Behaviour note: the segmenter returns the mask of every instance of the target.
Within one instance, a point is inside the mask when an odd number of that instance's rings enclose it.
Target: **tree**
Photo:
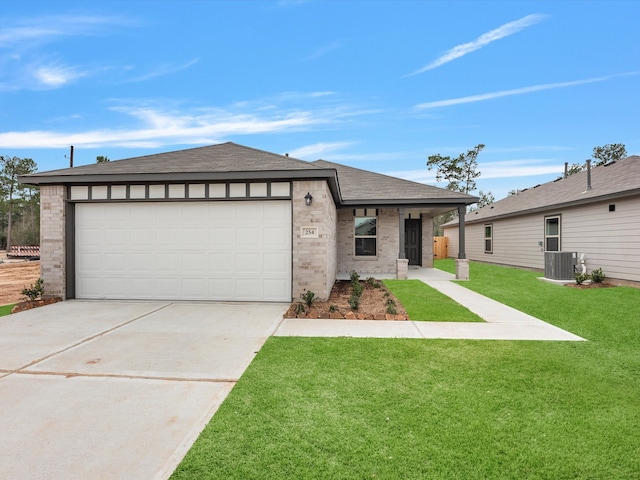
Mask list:
[[[594,166],[599,166],[613,161],[617,161],[627,156],[626,148],[624,144],[607,144],[603,146],[598,146],[594,147],[593,152],[593,158],[597,160],[594,164]]]
[[[490,191],[485,194],[481,189],[478,193],[479,199],[476,205],[469,208],[469,212],[471,212],[488,205],[494,203],[495,199],[494,195]]]
[[[457,158],[452,158],[448,156],[444,157],[439,154],[428,156],[427,166],[429,170],[436,168],[436,181],[440,182],[444,180],[448,182],[447,189],[453,191],[468,193],[476,189],[476,184],[475,180],[482,174],[477,170],[478,166],[476,160],[478,155],[486,145],[478,144],[477,146],[463,154],[460,154]]]
[[[478,145],[455,158],[441,156],[440,154],[432,155],[428,157],[427,166],[429,170],[436,168],[436,182],[447,181],[448,183],[446,187],[449,190],[468,194],[477,188],[475,179],[480,177],[481,173],[478,169],[477,158],[478,154],[482,151],[485,146],[483,143]],[[436,235],[441,235],[441,225],[456,218],[458,211],[452,211],[439,216],[434,219],[434,231]],[[495,200],[490,191],[486,194],[480,191],[480,199],[476,209],[491,203]]]
[[[2,197],[6,202],[7,206],[6,210],[7,214],[7,230],[6,249],[9,250],[11,246],[11,237],[12,221],[14,205],[14,196],[21,198],[25,188],[18,183],[18,176],[33,173],[37,170],[37,164],[31,159],[6,156],[0,156],[0,181]]]
[[[626,148],[624,144],[605,144],[607,145],[594,147],[593,152],[593,157],[596,161],[591,165],[595,167],[614,161],[617,161],[627,156]],[[567,167],[566,177],[584,171],[586,168],[586,163],[578,164],[580,163],[573,163]],[[560,175],[559,179],[565,177]]]
[[[106,156],[97,156],[96,159],[96,163],[105,163],[110,162],[110,159]]]

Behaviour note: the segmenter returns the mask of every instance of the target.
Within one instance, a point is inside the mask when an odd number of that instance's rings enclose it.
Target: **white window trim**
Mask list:
[[[561,251],[562,246],[561,241],[561,215],[550,215],[544,217],[544,251]],[[547,235],[547,221],[552,219],[558,219],[558,231],[557,235]],[[558,250],[547,250],[547,238],[558,238]]]
[[[373,210],[369,209],[368,213],[366,209],[362,212],[362,214],[358,210],[354,216],[353,229],[353,254],[355,258],[362,259],[375,259],[378,255],[378,244],[377,240],[378,224],[378,215],[366,215],[370,212]],[[361,235],[356,235],[355,227],[356,229],[355,220],[359,218],[375,218],[376,222],[376,235],[369,235],[365,236]],[[358,255],[356,245],[356,239],[365,239],[367,238],[371,238],[375,239],[375,255]]]
[[[484,227],[484,253],[487,254],[492,254],[493,252],[493,224],[485,224]],[[491,228],[490,229],[490,236],[486,235],[487,231],[487,227]],[[490,241],[490,249],[487,249],[487,240]]]

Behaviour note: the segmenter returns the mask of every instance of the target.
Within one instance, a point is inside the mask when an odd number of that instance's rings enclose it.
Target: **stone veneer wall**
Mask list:
[[[434,254],[433,246],[434,248],[433,235],[434,231],[433,218],[422,214],[422,255],[421,266],[427,268],[433,268]]]
[[[327,299],[335,282],[337,269],[336,228],[337,218],[336,207],[326,181],[294,181],[292,195],[293,220],[292,231],[293,242],[292,249],[292,297],[295,302],[305,290],[314,292],[318,298],[323,300]],[[301,231],[302,227],[318,227],[318,238],[302,238]],[[304,198],[308,192],[313,196],[313,202],[311,206],[306,206]]]
[[[66,298],[65,214],[66,187],[59,185],[43,185],[40,189],[41,216],[40,247],[41,276],[44,281],[45,294]]]
[[[354,270],[360,274],[391,273],[395,274],[396,270],[399,251],[399,216],[398,209],[378,209],[377,238],[377,245],[378,255],[374,257],[356,257],[354,253],[355,248],[354,241],[354,220],[353,209],[347,208],[338,210],[338,228],[337,232],[338,242],[338,273],[349,273]]]

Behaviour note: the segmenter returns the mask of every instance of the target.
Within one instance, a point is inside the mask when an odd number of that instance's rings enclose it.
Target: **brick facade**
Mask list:
[[[293,182],[292,200],[293,216],[292,275],[292,296],[294,301],[298,300],[304,291],[312,291],[321,299],[327,299],[335,282],[337,269],[336,229],[337,217],[336,207],[326,181],[299,181]],[[318,227],[318,238],[302,238],[302,227]],[[310,207],[305,204],[305,197],[308,192],[313,196],[313,202]]]
[[[395,272],[397,265],[396,261],[399,253],[399,214],[398,209],[388,208],[390,209],[378,209],[377,234],[377,249],[378,255],[374,257],[356,257],[354,239],[354,218],[353,209],[342,209],[338,210],[337,246],[338,250],[338,273],[358,272],[361,276],[364,274],[387,273]]]
[[[422,253],[421,266],[427,268],[433,268],[434,254],[433,235],[434,231],[433,218],[422,214]]]
[[[66,278],[65,209],[66,187],[58,185],[44,185],[40,187],[41,216],[40,245],[41,267],[41,276],[44,281],[45,295],[60,296],[66,299]]]

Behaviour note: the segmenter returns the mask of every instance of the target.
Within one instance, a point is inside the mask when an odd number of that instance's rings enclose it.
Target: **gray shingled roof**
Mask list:
[[[269,179],[326,179],[337,205],[430,205],[445,208],[471,204],[477,202],[477,197],[449,191],[444,189],[320,160],[312,163],[228,142],[223,144],[189,149],[38,173],[20,177],[20,182],[34,184],[66,184],[184,181],[214,181]]]
[[[343,204],[387,201],[391,203],[423,203],[427,198],[432,203],[446,204],[453,203],[471,204],[477,202],[478,198],[473,196],[411,181],[389,176],[322,160],[311,162],[316,166],[327,169],[329,168],[337,170]]]
[[[499,201],[466,215],[466,223],[472,223],[565,207],[627,196],[640,195],[640,156],[631,156],[624,159],[591,169],[591,189],[587,191],[587,178],[588,172],[584,171],[564,178],[519,191],[517,195],[511,195]],[[447,224],[458,224],[456,220]]]
[[[58,176],[76,176],[108,174],[113,175],[130,175],[148,173],[162,174],[169,173],[206,173],[283,171],[300,170],[315,170],[319,168],[308,162],[236,144],[231,142],[221,144],[112,161],[107,163],[94,164],[38,173],[28,177],[32,178]]]

